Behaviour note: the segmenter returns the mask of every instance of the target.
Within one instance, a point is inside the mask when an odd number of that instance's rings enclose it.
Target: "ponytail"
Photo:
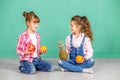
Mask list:
[[[86,36],[90,38],[91,42],[93,40],[92,31],[90,27],[89,21],[88,20],[86,16],[80,17],[82,16],[77,15],[75,17],[74,15],[71,19],[71,21],[76,21],[77,24],[82,26],[81,31],[81,32],[85,33]]]
[[[83,25],[82,29],[83,28],[82,30],[84,30],[85,35],[90,38],[91,42],[93,39],[92,32],[89,21],[88,20],[86,16],[85,16],[81,17],[81,18],[83,22],[82,27]]]

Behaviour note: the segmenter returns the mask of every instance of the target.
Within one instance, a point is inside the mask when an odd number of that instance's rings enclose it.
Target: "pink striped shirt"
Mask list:
[[[16,52],[19,56],[20,54],[20,60],[27,60],[31,62],[32,62],[32,61],[34,57],[34,55],[32,53],[27,55],[23,53],[26,51],[27,47],[28,44],[32,43],[32,41],[30,37],[28,32],[27,31],[26,29],[19,37],[18,42],[16,49]],[[35,33],[37,41],[37,45],[36,43],[37,47],[37,49],[36,47],[37,51],[38,57],[40,54],[39,50],[40,44],[40,36],[36,31]]]
[[[89,37],[86,37],[83,45],[85,46],[83,47],[84,49],[85,58],[86,60],[92,58],[93,54],[93,50],[90,39]],[[73,35],[72,42],[73,46],[77,48],[81,46],[80,45],[84,36],[84,33],[82,33],[82,35],[77,38],[76,39],[75,35]],[[70,36],[69,34],[66,38],[66,50],[69,54],[70,52]]]

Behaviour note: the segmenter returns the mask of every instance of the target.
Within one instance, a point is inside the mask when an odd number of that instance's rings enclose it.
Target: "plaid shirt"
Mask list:
[[[26,51],[27,47],[28,44],[32,43],[32,41],[30,37],[28,32],[26,31],[25,31],[19,36],[18,43],[16,48],[16,52],[19,56],[20,54],[20,61],[24,60],[28,60],[28,61],[32,62],[32,61],[34,57],[32,53],[27,55],[23,53]],[[37,41],[37,49],[36,47],[37,51],[38,56],[40,56],[39,48],[40,46],[40,36],[36,31],[35,33]]]

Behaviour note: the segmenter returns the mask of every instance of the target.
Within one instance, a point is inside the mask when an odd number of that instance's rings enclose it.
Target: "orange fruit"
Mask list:
[[[41,46],[40,49],[41,50],[47,51],[48,50],[46,46]]]
[[[78,63],[82,63],[84,59],[83,58],[81,55],[77,55],[76,58],[76,62]]]

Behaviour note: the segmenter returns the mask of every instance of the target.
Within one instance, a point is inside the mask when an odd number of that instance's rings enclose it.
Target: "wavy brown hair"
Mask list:
[[[89,21],[88,20],[86,16],[82,16],[82,17],[78,15],[74,16],[71,18],[71,21],[75,21],[77,25],[81,25],[82,29],[81,27],[81,32],[85,33],[86,36],[90,38],[91,42],[93,39],[92,32]]]

